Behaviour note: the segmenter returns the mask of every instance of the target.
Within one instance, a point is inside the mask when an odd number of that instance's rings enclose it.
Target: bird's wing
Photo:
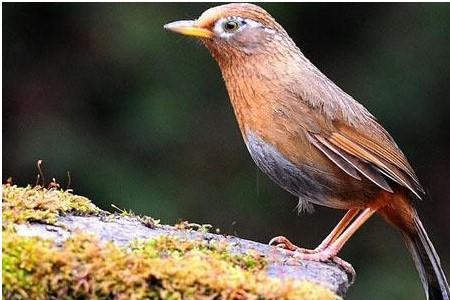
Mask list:
[[[403,154],[389,135],[380,125],[373,120],[369,127],[373,129],[370,133],[358,131],[355,127],[341,123],[333,124],[329,131],[316,133],[310,133],[311,140],[312,144],[344,171],[355,179],[360,179],[360,175],[364,176],[384,190],[392,192],[392,189],[387,178],[407,188],[419,198],[424,192],[423,188],[420,184],[417,177]]]

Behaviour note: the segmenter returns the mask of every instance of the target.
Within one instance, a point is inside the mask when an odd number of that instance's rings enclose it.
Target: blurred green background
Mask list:
[[[169,21],[196,17],[212,3],[151,4],[24,4],[4,3],[3,12],[3,181],[10,175],[17,184],[35,183],[36,177],[36,160],[43,159],[47,181],[54,177],[65,187],[69,170],[75,192],[92,198],[101,207],[112,211],[110,204],[159,218],[165,223],[173,223],[181,219],[212,224],[227,233],[263,242],[280,233],[306,247],[316,246],[338,221],[344,212],[318,207],[313,215],[297,215],[295,198],[282,190],[257,171],[243,143],[217,66],[199,42],[165,32],[161,26]],[[450,4],[279,4],[263,3],[264,7],[285,27],[308,58],[340,86],[370,109],[392,134],[409,158],[432,199],[417,202],[418,208],[440,255],[445,271],[450,272],[450,180]],[[370,221],[350,242],[340,255],[355,265],[358,275],[356,283],[349,292],[348,299],[424,299],[416,271],[399,234],[377,217]]]

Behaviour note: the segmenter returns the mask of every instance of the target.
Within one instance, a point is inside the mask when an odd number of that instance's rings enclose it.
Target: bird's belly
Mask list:
[[[254,134],[250,132],[247,136],[246,144],[251,156],[259,168],[276,183],[292,194],[299,197],[303,201],[307,201],[316,204],[335,208],[346,209],[356,204],[345,197],[346,192],[339,188],[339,180],[331,174],[306,164],[301,166],[295,165],[284,156],[273,146]]]

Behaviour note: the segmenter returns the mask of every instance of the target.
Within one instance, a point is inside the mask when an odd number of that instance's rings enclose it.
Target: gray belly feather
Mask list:
[[[305,201],[321,205],[341,208],[346,204],[334,201],[330,201],[330,197],[336,196],[334,191],[332,182],[329,182],[329,174],[325,174],[319,170],[308,165],[296,166],[286,158],[271,145],[265,142],[253,133],[247,135],[247,147],[251,156],[259,168],[274,181],[283,188],[295,196],[299,197],[300,201]]]

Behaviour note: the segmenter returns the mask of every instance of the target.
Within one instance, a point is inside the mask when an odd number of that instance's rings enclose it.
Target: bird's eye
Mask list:
[[[239,27],[239,23],[236,21],[231,20],[223,23],[223,27],[224,31],[229,32],[235,32]]]

